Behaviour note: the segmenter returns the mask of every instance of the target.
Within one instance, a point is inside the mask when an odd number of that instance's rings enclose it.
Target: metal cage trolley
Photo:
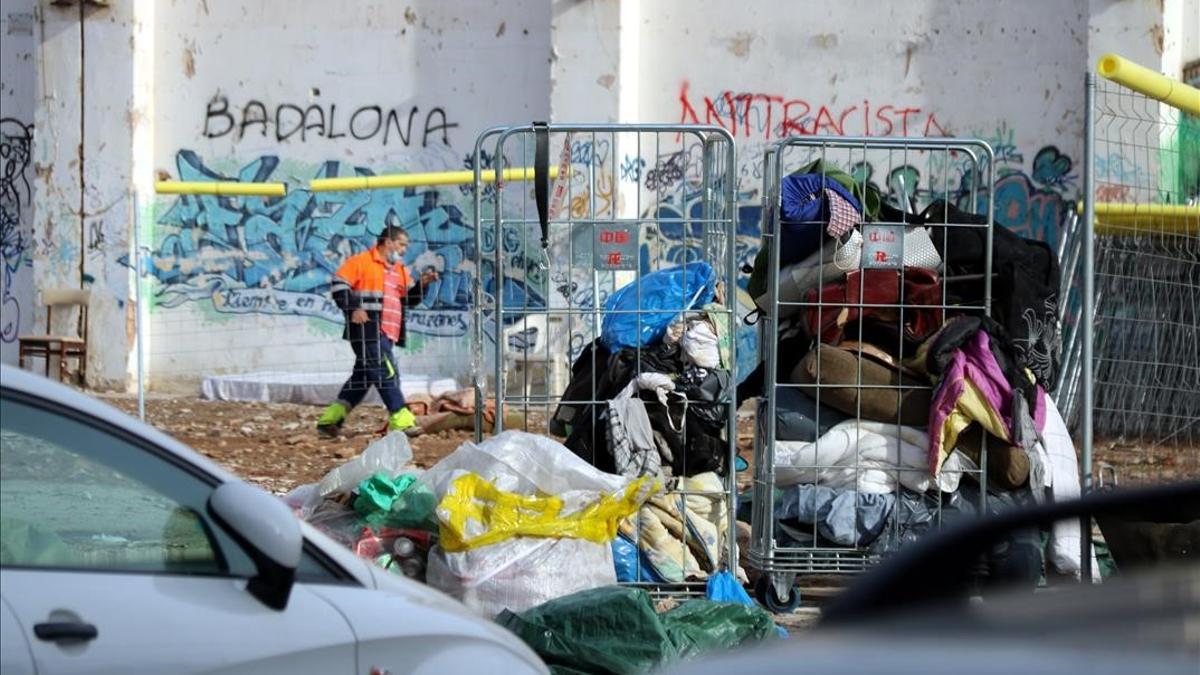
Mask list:
[[[762,247],[748,289],[758,308],[762,386],[756,421],[749,565],[761,572],[755,590],[760,601],[775,611],[791,610],[799,603],[798,576],[857,574],[928,529],[940,526],[947,512],[986,509],[988,449],[983,433],[969,459],[947,447],[935,452],[930,442],[942,436],[929,427],[935,378],[927,369],[925,348],[953,316],[987,317],[992,305],[992,151],[985,142],[965,139],[810,137],[791,137],[773,144],[764,155]]]
[[[736,403],[734,393],[736,310],[736,182],[735,143],[720,127],[673,125],[532,124],[487,129],[478,139],[474,151],[477,284],[475,290],[476,366],[477,434],[514,429],[550,436],[602,471],[634,477],[649,475],[661,478],[665,489],[622,524],[619,542],[633,549],[631,569],[623,582],[645,585],[656,595],[703,594],[705,577],[721,569],[737,570],[735,511]],[[534,183],[485,183],[482,173],[512,166],[534,166]]]

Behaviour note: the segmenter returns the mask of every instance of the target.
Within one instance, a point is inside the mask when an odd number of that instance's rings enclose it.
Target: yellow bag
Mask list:
[[[601,494],[598,500],[571,514],[561,515],[564,503],[560,497],[522,495],[501,490],[492,483],[475,473],[467,473],[454,479],[447,493],[438,506],[440,544],[446,552],[457,552],[489,545],[517,536],[581,538],[598,543],[610,542],[616,535],[619,522],[636,511],[647,498],[661,490],[659,480],[644,476],[630,483],[621,495]],[[467,525],[472,522],[482,525],[483,531],[472,536]]]

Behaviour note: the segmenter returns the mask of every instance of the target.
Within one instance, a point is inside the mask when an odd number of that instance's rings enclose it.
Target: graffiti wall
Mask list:
[[[316,195],[305,187],[313,177],[459,169],[469,166],[476,135],[494,125],[532,121],[714,124],[726,129],[738,142],[738,260],[750,263],[760,246],[763,149],[782,137],[837,134],[873,137],[974,136],[988,141],[995,151],[996,192],[990,204],[972,197],[973,170],[959,159],[921,153],[847,161],[843,168],[897,200],[949,200],[963,208],[990,209],[1003,227],[1052,242],[1078,197],[1081,180],[1083,75],[1101,52],[1118,50],[1146,64],[1193,58],[1166,16],[1187,16],[1195,1],[1062,0],[1000,4],[979,0],[930,3],[818,2],[801,12],[764,0],[736,3],[657,0],[653,3],[522,0],[350,4],[332,13],[324,0],[281,2],[59,4],[12,0],[3,9],[2,240],[0,355],[11,361],[13,337],[36,322],[35,286],[91,286],[96,379],[120,387],[132,370],[133,321],[132,288],[146,292],[151,367],[166,378],[249,370],[343,371],[349,355],[327,294],[328,274],[387,223],[401,222],[412,232],[411,266],[437,268],[443,277],[410,319],[414,337],[404,364],[411,372],[462,374],[473,356],[466,325],[473,284],[533,307],[584,291],[575,279],[544,274],[520,238],[474,232],[471,195],[455,187]],[[691,150],[643,148],[635,153],[581,140],[567,149],[573,166],[604,167],[595,183],[575,184],[561,211],[576,220],[609,208],[629,217],[695,213]],[[290,186],[286,198],[150,198],[154,178],[274,180]],[[1100,156],[1101,189],[1122,200],[1119,184],[1141,181],[1126,156]],[[683,228],[657,228],[648,245],[671,260],[693,255]],[[477,235],[483,249],[524,272],[502,280],[472,263]],[[633,194],[655,194],[655,209],[645,210]],[[130,237],[135,212],[143,226],[140,242]]]
[[[839,108],[777,94],[745,93],[723,90],[712,96],[693,97],[687,80],[679,86],[678,117],[680,123],[701,123],[721,126],[740,140],[742,193],[753,194],[762,186],[762,152],[770,142],[792,136],[923,137],[961,136],[986,140],[994,150],[996,179],[994,209],[996,222],[1027,236],[1055,242],[1060,222],[1078,196],[1079,180],[1072,157],[1051,143],[1027,152],[1016,145],[1016,134],[1005,120],[992,129],[968,128],[952,133],[938,120],[938,112],[911,105],[874,103],[869,99]],[[944,154],[913,149],[888,153],[885,172],[877,172],[873,161],[865,159],[846,163],[842,168],[861,181],[874,184],[895,200],[902,193],[922,206],[941,198],[949,201],[978,212],[985,204],[970,204],[970,186],[978,184],[971,172],[978,170],[972,161],[964,158],[957,166],[947,166]],[[671,157],[664,165],[647,172],[647,186],[652,188],[659,173],[672,170]],[[949,119],[954,113],[943,112],[941,117]]]
[[[284,182],[289,190],[283,198],[193,196],[159,197],[149,210],[140,246],[142,287],[150,302],[150,365],[159,384],[193,380],[212,373],[281,371],[346,375],[353,357],[349,345],[340,339],[344,318],[328,294],[332,275],[348,256],[371,247],[384,226],[401,224],[411,235],[406,262],[414,273],[433,268],[440,276],[407,316],[408,344],[400,362],[405,375],[451,377],[465,383],[472,356],[469,331],[475,268],[475,234],[471,191],[455,186],[314,193],[307,184],[317,178],[458,170],[470,167],[477,133],[499,121],[547,118],[548,81],[532,72],[513,79],[507,64],[523,63],[548,52],[550,10],[541,3],[527,2],[498,7],[478,1],[447,9],[434,2],[354,8],[330,17],[323,2],[293,3],[288,29],[265,29],[239,5],[160,7],[162,25],[196,24],[200,29],[183,41],[160,29],[167,80],[156,90],[156,170],[161,178],[196,181]],[[304,64],[303,77],[279,79],[276,63]],[[309,39],[308,25],[322,25],[321,40]]]
[[[0,361],[11,364],[17,362],[17,337],[29,333],[33,324],[35,296],[33,278],[33,169],[34,27],[34,3],[30,0],[5,2],[0,18],[0,59],[4,64],[0,85],[0,101],[4,111],[0,123]]]
[[[339,333],[344,319],[329,295],[330,279],[345,258],[373,246],[380,231],[388,225],[403,225],[411,237],[406,263],[415,271],[434,268],[441,276],[427,289],[423,302],[409,313],[408,324],[411,335],[460,340],[467,334],[474,267],[474,229],[459,204],[456,191],[417,188],[352,192],[311,192],[301,180],[282,198],[183,196],[161,203],[143,250],[142,272],[149,284],[160,337],[166,337],[172,323],[163,317],[190,304],[210,319],[193,317],[199,330],[212,320],[228,325],[232,318],[253,314],[260,324],[263,317],[297,317],[311,320],[312,342],[308,358],[318,366],[328,348],[329,335]],[[230,180],[265,182],[285,180],[279,156],[263,155],[230,176],[213,170],[191,149],[177,153],[178,178],[185,181]],[[332,160],[309,169],[309,178],[375,175],[375,170]],[[288,354],[273,365],[287,366],[296,356]]]

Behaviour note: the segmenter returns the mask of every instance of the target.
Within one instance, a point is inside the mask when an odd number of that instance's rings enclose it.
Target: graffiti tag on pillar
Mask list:
[[[12,292],[15,277],[23,268],[31,266],[31,239],[22,228],[22,210],[32,202],[32,189],[26,172],[30,166],[32,146],[33,126],[12,118],[3,118],[0,122],[0,286],[3,290],[0,294],[0,341],[8,343],[16,340],[20,329],[21,307],[18,299]]]

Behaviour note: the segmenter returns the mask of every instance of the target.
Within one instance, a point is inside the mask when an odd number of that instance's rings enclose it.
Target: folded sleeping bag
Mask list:
[[[819,388],[811,387],[804,390],[807,395],[819,401],[822,406],[828,406],[852,417],[861,414],[861,419],[923,427],[928,424],[932,393],[930,387],[917,378],[906,375],[895,368],[884,364],[856,349],[852,351],[823,344],[803,358],[792,372],[792,381],[803,384],[840,385],[844,386],[823,386]],[[882,386],[889,388],[872,388]]]

